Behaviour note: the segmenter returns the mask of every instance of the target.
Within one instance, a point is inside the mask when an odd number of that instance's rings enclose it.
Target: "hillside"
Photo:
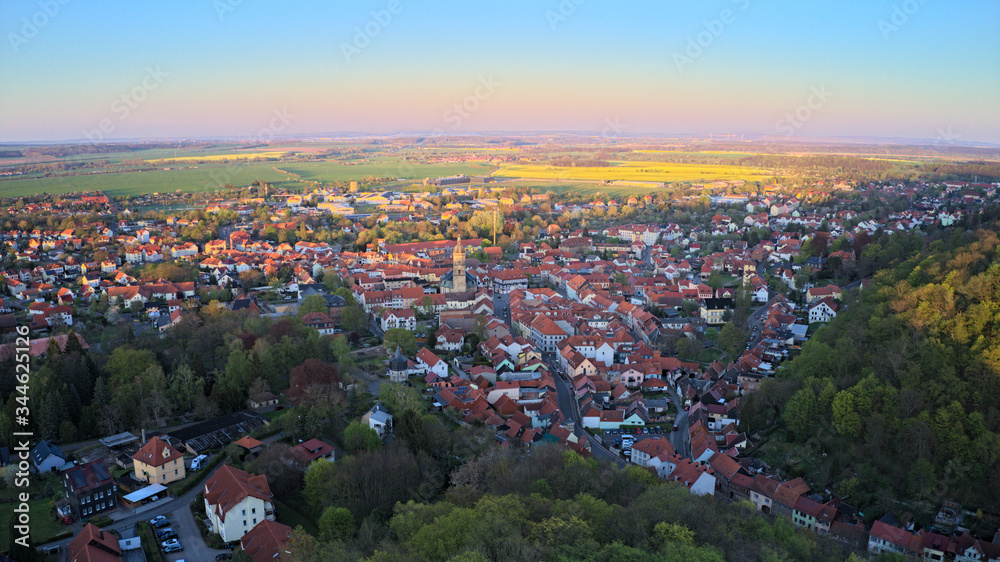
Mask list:
[[[815,489],[829,488],[847,497],[871,519],[890,511],[929,526],[942,500],[957,501],[970,511],[1000,511],[1000,407],[995,397],[1000,393],[1000,240],[995,222],[990,227],[918,245],[895,265],[876,274],[873,286],[862,291],[832,323],[817,332],[798,356],[745,402],[742,424],[769,439],[760,455],[790,474],[804,476]],[[972,525],[982,524],[985,532],[993,533],[980,512]]]

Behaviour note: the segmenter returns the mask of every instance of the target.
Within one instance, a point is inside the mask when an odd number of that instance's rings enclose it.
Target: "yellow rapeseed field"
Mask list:
[[[593,181],[633,181],[656,182],[689,182],[723,180],[752,180],[771,175],[767,170],[735,166],[657,162],[627,161],[613,161],[609,167],[559,167],[544,165],[501,164],[494,176],[533,179],[547,179]]]
[[[283,151],[268,151],[266,152],[244,153],[220,154],[196,156],[167,158],[152,160],[151,161],[159,163],[206,161],[240,160],[244,159],[265,158],[276,158],[286,153]]]

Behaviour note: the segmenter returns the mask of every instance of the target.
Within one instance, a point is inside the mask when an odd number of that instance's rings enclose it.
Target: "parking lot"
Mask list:
[[[607,448],[619,452],[623,452],[627,458],[629,454],[623,446],[631,438],[632,442],[637,442],[645,438],[665,437],[669,439],[672,432],[668,429],[662,429],[658,427],[647,427],[645,428],[626,428],[605,430],[601,437],[602,441]]]
[[[166,560],[170,562],[175,562],[182,560],[189,562],[214,561],[218,554],[231,552],[227,550],[221,550],[211,549],[206,546],[198,529],[193,515],[190,509],[182,508],[166,515],[170,522],[168,526],[178,535],[177,539],[183,547],[182,551],[165,554]]]

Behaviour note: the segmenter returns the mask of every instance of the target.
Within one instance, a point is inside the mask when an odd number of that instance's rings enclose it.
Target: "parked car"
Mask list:
[[[164,546],[163,549],[165,553],[169,553],[182,551],[183,549],[180,543],[173,543],[168,546]]]
[[[156,525],[162,521],[168,520],[167,519],[164,515],[159,515],[149,520],[149,524],[154,525]]]
[[[166,527],[168,528],[161,529],[157,531],[157,537],[163,537],[163,536],[168,534],[173,533],[173,531],[171,527]]]
[[[164,518],[165,519],[160,520],[155,523],[152,524],[154,528],[160,529],[162,528],[170,525],[170,521],[168,519]]]
[[[167,550],[172,548],[177,547],[176,550],[180,550],[181,544],[176,538],[161,542],[161,547],[167,552],[172,552],[175,550]]]
[[[230,553],[222,553],[218,555],[217,554],[216,559],[217,561],[230,560],[232,559],[233,555]]]
[[[677,432],[679,428],[678,427],[675,423],[672,428],[672,431]]]
[[[174,532],[170,532],[158,538],[165,541],[168,540],[179,539],[178,535]]]

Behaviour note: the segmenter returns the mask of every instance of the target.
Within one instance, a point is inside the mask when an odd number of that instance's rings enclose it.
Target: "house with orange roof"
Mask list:
[[[183,479],[186,474],[182,454],[168,443],[159,437],[153,437],[144,444],[132,457],[134,464],[134,476],[136,480],[165,485],[169,483]]]
[[[276,521],[266,519],[256,525],[240,539],[241,549],[255,562],[271,562],[277,560],[291,559],[291,552],[288,548],[288,541],[292,532],[292,528]]]
[[[218,533],[224,542],[234,542],[239,540],[259,523],[265,520],[275,520],[273,498],[266,477],[249,473],[224,464],[204,483],[203,492],[206,512],[210,518],[213,530]]]
[[[70,543],[67,547],[67,559],[71,562],[118,562],[122,560],[122,552],[118,537],[110,532],[102,529],[92,523],[88,523],[83,529]]]

